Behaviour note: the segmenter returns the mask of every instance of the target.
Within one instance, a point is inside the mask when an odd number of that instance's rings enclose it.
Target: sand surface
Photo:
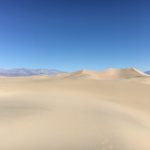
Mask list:
[[[150,77],[132,79],[105,80],[77,79],[61,79],[46,77],[33,77],[9,78],[1,77],[0,80],[0,150],[150,150]]]

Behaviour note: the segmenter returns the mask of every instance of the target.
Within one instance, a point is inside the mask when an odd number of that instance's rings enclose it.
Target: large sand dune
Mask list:
[[[85,70],[81,70],[76,72],[68,73],[59,74],[58,76],[60,77],[60,76],[64,78],[79,79],[103,79],[101,80],[108,79],[122,79],[133,78],[144,77],[149,76],[135,68],[129,68],[121,69],[109,68],[109,69],[102,71],[97,71]]]
[[[122,71],[110,69],[101,73],[86,71],[82,71],[74,73],[65,74],[54,77],[42,76],[44,77],[23,77],[11,78],[1,77],[0,80],[0,150],[150,150],[150,83],[150,78],[141,73],[137,74],[134,72],[139,72],[131,69],[131,74],[122,73]],[[100,79],[102,80],[94,80],[89,78]]]

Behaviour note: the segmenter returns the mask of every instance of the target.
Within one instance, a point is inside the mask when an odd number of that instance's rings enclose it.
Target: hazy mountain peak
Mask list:
[[[149,75],[150,75],[150,71],[146,71],[145,73]]]
[[[0,76],[27,76],[42,75],[53,75],[63,72],[58,70],[52,69],[36,69],[22,68],[13,68],[11,69],[0,69]]]

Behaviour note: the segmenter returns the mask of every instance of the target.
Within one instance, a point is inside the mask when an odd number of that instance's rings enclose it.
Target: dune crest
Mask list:
[[[85,69],[70,73],[66,73],[63,77],[68,78],[77,79],[75,78],[82,79],[100,79],[98,80],[103,79],[123,79],[134,78],[141,77],[145,77],[149,76],[147,75],[141,71],[135,68],[130,68],[118,69],[114,68],[110,68],[103,71],[100,71],[86,70]]]
[[[133,78],[140,77],[144,77],[147,75],[135,68],[130,68],[120,69],[110,68],[106,70],[99,73],[100,77],[103,78],[118,79],[122,78],[120,79]]]

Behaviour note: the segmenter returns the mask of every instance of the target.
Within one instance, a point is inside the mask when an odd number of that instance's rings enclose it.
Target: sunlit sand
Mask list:
[[[0,77],[0,150],[150,150],[150,77],[132,68],[125,70],[118,70],[110,69],[103,72],[83,71],[60,74],[52,77],[46,76],[24,77]]]

